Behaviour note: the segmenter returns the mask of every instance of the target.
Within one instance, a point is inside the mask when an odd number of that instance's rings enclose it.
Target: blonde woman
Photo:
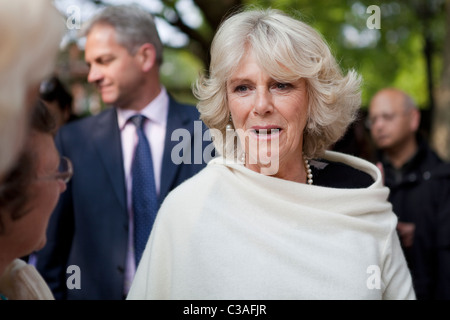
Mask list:
[[[353,71],[343,75],[325,42],[316,31],[304,23],[276,10],[253,10],[236,13],[226,20],[218,30],[212,43],[209,75],[199,80],[195,89],[201,118],[211,130],[216,148],[223,155],[211,161],[205,169],[173,191],[162,204],[127,299],[415,299],[411,278],[401,250],[396,230],[396,217],[386,199],[389,191],[383,185],[380,171],[372,164],[362,159],[326,150],[344,134],[360,105],[360,77]],[[232,138],[231,132],[237,132],[237,144]]]

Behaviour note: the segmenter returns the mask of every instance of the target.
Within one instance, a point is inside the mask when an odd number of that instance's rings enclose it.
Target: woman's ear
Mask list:
[[[156,63],[156,51],[153,45],[149,43],[144,43],[146,44],[141,45],[137,52],[135,56],[139,64],[141,65],[142,71],[147,72],[153,68],[153,67]]]

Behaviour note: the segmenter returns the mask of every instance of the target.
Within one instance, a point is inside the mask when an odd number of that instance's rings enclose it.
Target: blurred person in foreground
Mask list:
[[[73,162],[75,174],[50,220],[47,246],[37,254],[37,268],[42,274],[57,299],[96,300],[123,300],[127,294],[139,260],[151,229],[152,221],[160,204],[169,191],[205,167],[204,157],[197,161],[192,161],[195,140],[202,147],[203,132],[206,128],[199,119],[199,113],[194,106],[179,103],[172,98],[160,81],[160,69],[163,57],[163,48],[152,15],[138,6],[108,6],[83,26],[82,35],[86,36],[85,49],[85,60],[89,68],[88,81],[96,86],[107,109],[99,114],[69,123],[60,128],[56,137],[56,144],[62,155],[68,156]],[[67,280],[79,277],[79,287],[67,288]],[[181,144],[188,159],[184,158],[179,162],[177,148]],[[67,268],[72,265],[78,266],[81,274],[67,273]],[[136,219],[138,211],[143,220]],[[142,172],[153,175],[149,179]],[[140,233],[135,231],[144,226]]]
[[[71,162],[66,158],[61,158],[55,147],[53,132],[55,127],[55,120],[42,102],[38,101],[31,111],[31,128],[23,151],[17,162],[6,177],[0,188],[0,300],[50,300],[54,298],[48,286],[33,266],[28,264],[19,258],[42,248],[46,241],[46,230],[50,216],[56,205],[61,193],[66,190],[66,185],[72,174]]]
[[[387,198],[389,190],[383,185],[381,173],[375,165],[363,159],[325,150],[343,135],[360,107],[360,78],[353,70],[344,76],[323,39],[313,28],[279,11],[254,9],[245,10],[230,17],[219,27],[212,44],[209,76],[200,79],[195,88],[201,118],[210,129],[217,149],[223,155],[210,161],[205,169],[170,193],[162,205],[127,299],[415,299],[410,277],[395,228],[397,219]],[[236,132],[239,141],[235,144],[232,132]]]
[[[59,48],[59,44],[65,31],[62,15],[55,9],[50,0],[17,0],[13,1],[0,1],[0,36],[2,43],[0,50],[0,184],[4,176],[5,172],[17,161],[17,157],[23,145],[32,106],[39,93],[39,83],[50,74],[54,67]]]
[[[40,82],[39,91],[39,95],[41,100],[45,105],[54,119],[55,124],[54,129],[54,135],[56,134],[60,127],[68,122],[76,120],[78,118],[72,111],[73,98],[70,92],[65,87],[61,81],[55,74]],[[21,259],[33,265],[36,265],[36,256],[34,253],[29,256],[22,257]]]
[[[432,197],[424,194],[433,192],[431,188],[421,187],[430,179],[432,170],[444,162],[429,145],[419,130],[421,117],[420,111],[411,97],[401,90],[394,88],[384,88],[376,93],[372,98],[369,106],[368,123],[373,141],[377,149],[377,160],[382,167],[384,174],[384,183],[390,189],[389,200],[393,206],[393,210],[398,217],[398,223],[397,228],[408,265],[412,274],[414,284],[416,287],[415,279],[422,276],[417,273],[424,268],[417,269],[418,264],[427,263],[414,254],[415,248],[414,241],[416,229],[420,227],[418,223],[429,210],[425,211],[421,210],[422,204],[431,207],[433,202],[424,200]],[[433,238],[433,231],[427,237]]]

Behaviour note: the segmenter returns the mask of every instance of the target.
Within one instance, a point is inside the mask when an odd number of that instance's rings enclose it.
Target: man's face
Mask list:
[[[378,95],[371,101],[369,112],[369,119],[371,135],[376,146],[381,149],[386,149],[393,148],[401,144],[410,137],[415,134],[415,128],[412,116],[413,110],[406,110],[402,96],[393,92],[384,92]]]
[[[85,48],[85,60],[89,67],[88,82],[95,84],[101,95],[103,102],[107,104],[111,104],[121,108],[133,108],[135,103],[136,97],[135,91],[143,82],[144,73],[139,62],[137,57],[130,54],[126,48],[119,44],[116,40],[116,36],[115,29],[111,26],[104,24],[99,24],[94,26],[87,36]]]

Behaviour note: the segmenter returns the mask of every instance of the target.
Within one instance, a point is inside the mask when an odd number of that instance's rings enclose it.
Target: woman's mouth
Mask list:
[[[278,138],[282,129],[279,127],[272,126],[270,127],[252,127],[250,131],[251,135],[255,137],[256,139],[261,140],[269,140],[273,139]]]

